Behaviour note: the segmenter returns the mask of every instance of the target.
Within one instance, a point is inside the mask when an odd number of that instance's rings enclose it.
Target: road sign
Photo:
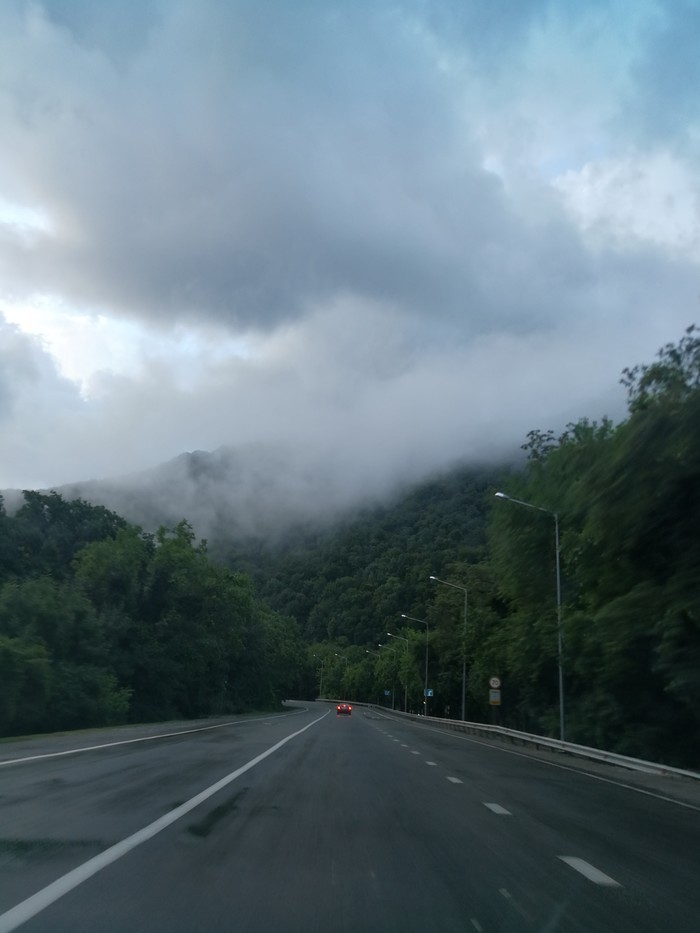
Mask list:
[[[384,695],[387,697],[391,695],[391,691],[386,689],[384,691]]]
[[[500,689],[490,689],[489,694],[489,704],[492,706],[501,706],[501,693]]]
[[[496,689],[500,688],[501,684],[500,678],[495,676],[490,678],[489,682],[491,689]]]
[[[429,688],[424,690],[424,696],[427,697],[433,697],[434,693],[432,688]]]

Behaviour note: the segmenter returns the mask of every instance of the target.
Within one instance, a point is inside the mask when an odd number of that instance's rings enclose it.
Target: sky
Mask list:
[[[625,416],[622,368],[649,360],[698,318],[700,291],[700,0],[255,0],[4,0],[0,13],[0,488],[39,488],[144,470],[187,451],[271,446],[283,452],[291,470],[329,470],[336,486],[361,494],[462,461],[479,464],[514,455],[532,428],[557,430],[582,417]]]

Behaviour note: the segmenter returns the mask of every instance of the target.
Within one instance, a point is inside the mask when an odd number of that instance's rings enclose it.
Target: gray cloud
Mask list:
[[[3,113],[12,151],[6,172],[55,219],[53,234],[3,245],[0,261],[4,278],[18,291],[40,290],[65,294],[81,305],[163,319],[207,316],[245,326],[270,328],[344,292],[394,302],[423,314],[456,316],[470,327],[494,327],[512,315],[493,285],[507,279],[513,290],[539,300],[540,276],[559,261],[578,266],[571,279],[587,276],[587,258],[553,204],[539,206],[535,228],[516,197],[483,167],[476,129],[481,116],[464,88],[465,76],[439,68],[441,55],[468,57],[484,38],[504,82],[507,65],[499,57],[533,21],[539,22],[552,4],[519,4],[496,15],[473,4],[432,3],[423,21],[412,3],[400,15],[392,4],[174,3],[148,6],[133,18],[125,11],[74,2],[45,4],[53,18],[41,21],[38,13],[4,14],[11,38],[5,45],[19,75]],[[458,20],[461,32],[448,38],[444,25]],[[465,80],[480,95],[484,75]],[[126,63],[115,65],[113,57],[127,47]]]
[[[315,464],[326,464],[333,497],[353,496],[467,457],[475,461],[508,455],[531,427],[558,427],[581,415],[622,414],[618,372],[678,336],[696,313],[700,273],[693,251],[624,227],[601,199],[583,222],[571,205],[591,202],[580,177],[587,165],[614,162],[624,183],[638,153],[664,144],[688,176],[696,172],[697,104],[668,51],[677,45],[690,73],[692,4],[599,2],[579,5],[541,0],[491,4],[476,2],[197,2],[181,0],[128,4],[46,0],[0,6],[0,199],[38,210],[46,222],[30,229],[7,219],[0,227],[0,286],[9,302],[53,294],[67,306],[143,323],[154,345],[131,371],[98,372],[83,395],[57,371],[48,347],[6,328],[0,401],[7,474],[37,485],[132,471],[191,449],[246,445],[271,447],[320,489]],[[202,342],[197,351],[164,360],[156,346],[179,327]],[[218,353],[213,333],[250,343],[250,353]]]

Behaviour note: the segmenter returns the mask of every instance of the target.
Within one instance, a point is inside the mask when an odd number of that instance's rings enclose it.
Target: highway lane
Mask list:
[[[314,715],[290,712],[264,717],[241,717],[233,726],[214,726],[197,732],[181,731],[171,736],[172,726],[107,730],[60,736],[3,744],[0,759],[0,888],[0,913],[67,871],[158,818],[257,755],[320,713]],[[65,754],[72,748],[83,749],[76,754]],[[164,738],[147,738],[155,734],[166,734]],[[27,759],[13,765],[12,758]]]
[[[0,768],[0,860],[0,931],[8,908],[174,808],[303,727],[309,727],[166,828],[74,888],[18,928],[33,933],[41,931],[325,931],[568,931],[696,931],[700,912],[696,890],[699,864],[700,813],[539,761],[357,709],[349,720],[315,710],[188,736]]]

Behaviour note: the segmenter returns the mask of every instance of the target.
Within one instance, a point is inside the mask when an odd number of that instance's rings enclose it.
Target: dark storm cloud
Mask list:
[[[0,164],[23,198],[47,211],[50,230],[29,240],[5,236],[0,249],[0,272],[13,291],[59,293],[79,305],[166,321],[208,317],[244,327],[268,329],[346,293],[396,304],[410,313],[455,320],[465,336],[533,317],[546,324],[586,298],[595,270],[573,227],[543,189],[521,204],[484,165],[478,142],[480,81],[476,66],[498,73],[501,92],[510,70],[522,71],[528,30],[540,28],[555,5],[544,2],[493,5],[448,3],[358,4],[317,2],[92,4],[73,0],[47,0],[4,11],[5,26],[14,31],[14,81],[3,99],[8,147]],[[664,48],[683,27],[680,14],[669,22]],[[541,298],[565,284],[556,310]],[[668,64],[672,91],[676,66]]]
[[[156,316],[195,312],[263,326],[299,313],[307,305],[344,290],[419,302],[437,293],[437,307],[451,302],[475,228],[458,215],[503,211],[493,184],[465,160],[451,125],[450,105],[420,43],[395,36],[400,25],[381,3],[360,23],[346,4],[171,4],[161,6],[161,21],[151,25],[147,53],[132,49],[128,69],[114,67],[112,51],[124,45],[118,30],[110,47],[105,24],[76,4],[54,4],[48,24],[28,13],[14,24],[32,52],[7,104],[13,153],[5,165],[45,207],[53,221],[52,234],[3,250],[5,275],[18,290],[32,288],[69,293],[76,302]]]
[[[300,3],[150,3],[133,18],[99,4],[47,2],[48,18],[27,13],[11,22],[32,51],[7,103],[13,154],[4,163],[29,198],[40,201],[53,221],[49,234],[3,244],[0,261],[3,276],[17,292],[59,292],[80,305],[168,320],[178,316],[210,316],[242,326],[268,328],[344,293],[393,302],[415,313],[461,319],[468,333],[523,317],[522,295],[547,289],[554,244],[575,277],[587,277],[585,254],[553,206],[539,205],[536,228],[508,199],[498,178],[484,170],[458,82],[441,70],[434,38],[416,14],[423,7],[409,3],[400,16],[392,4]],[[514,38],[541,6],[535,3],[502,11],[499,21],[472,5],[461,17],[450,4],[427,5],[428,20],[459,17],[464,35]],[[516,313],[500,285],[521,301]]]

